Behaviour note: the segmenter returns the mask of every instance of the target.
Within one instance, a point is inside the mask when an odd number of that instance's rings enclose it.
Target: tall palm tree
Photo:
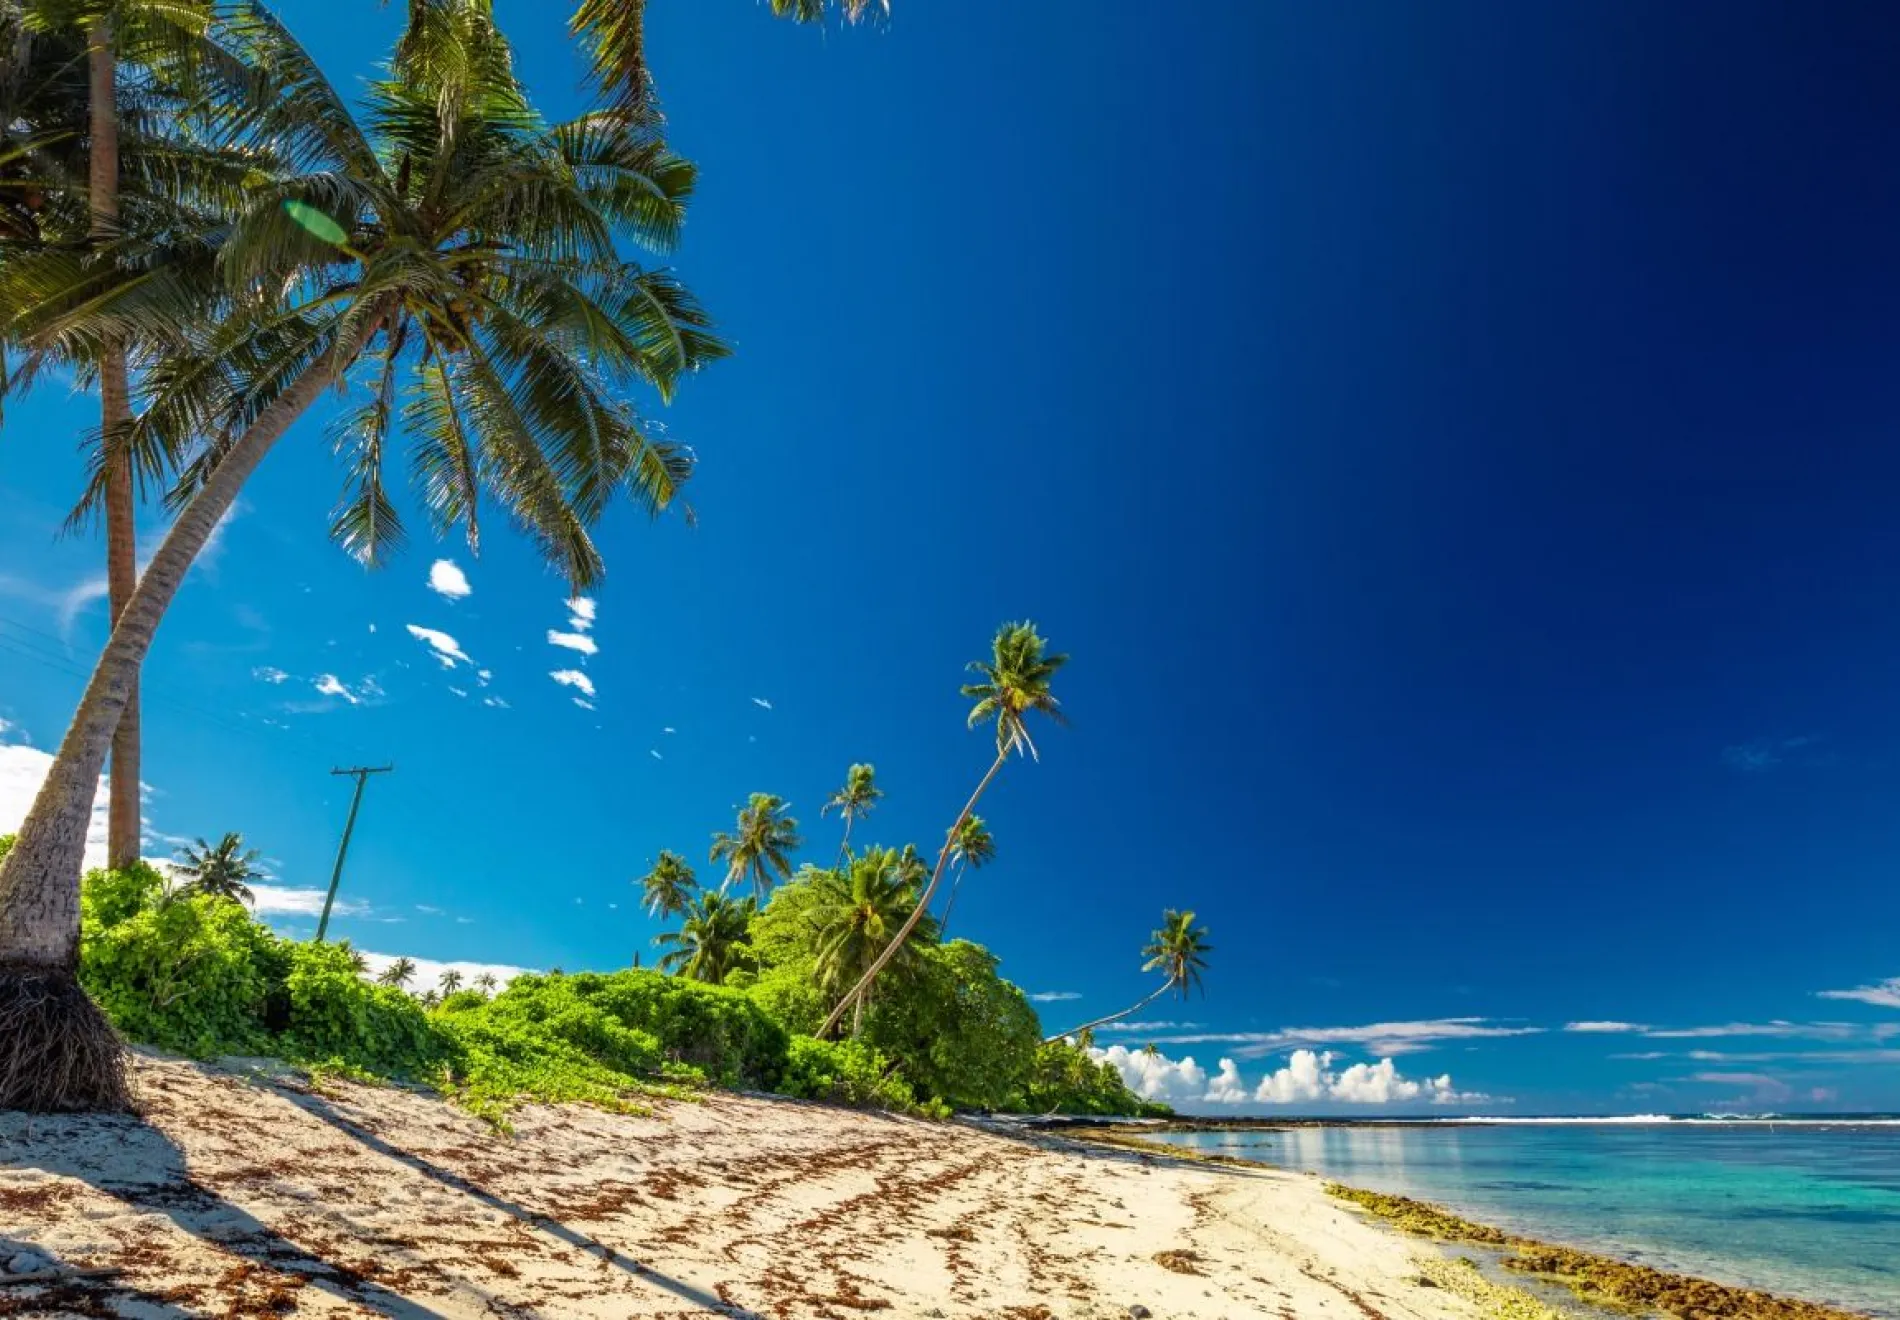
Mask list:
[[[821,809],[821,818],[836,809],[841,816],[844,827],[839,856],[841,865],[849,854],[849,840],[855,820],[869,814],[885,794],[875,785],[875,767],[867,762],[849,766],[845,785],[828,799]]]
[[[992,639],[992,660],[971,662],[969,666],[983,681],[963,686],[962,695],[974,703],[966,721],[969,727],[994,719],[997,755],[948,832],[918,906],[888,948],[872,963],[854,989],[832,1011],[819,1035],[831,1035],[848,1004],[865,991],[910,935],[932,901],[954,844],[980,799],[1012,751],[1037,756],[1025,719],[1037,711],[1062,724],[1066,719],[1050,689],[1053,677],[1068,660],[1067,654],[1047,654],[1046,645],[1032,622],[1005,623]]]
[[[403,956],[395,959],[377,978],[380,984],[400,988],[406,988],[414,978],[417,968],[413,959]]]
[[[797,820],[788,815],[788,804],[774,794],[752,792],[746,806],[740,810],[734,833],[716,832],[708,859],[727,862],[727,870],[718,892],[725,893],[732,884],[750,878],[757,898],[763,900],[773,884],[791,875],[791,854],[802,845]]]
[[[356,367],[368,380],[368,401],[338,416],[335,436],[350,456],[348,485],[331,533],[364,563],[379,563],[403,534],[383,473],[388,454],[406,452],[437,528],[463,527],[475,544],[478,496],[493,496],[578,588],[602,572],[588,528],[622,492],[655,514],[673,503],[692,465],[684,447],[654,435],[624,398],[628,387],[646,381],[667,398],[682,375],[725,352],[695,300],[669,272],[643,270],[620,257],[622,236],[664,248],[676,239],[694,174],[646,125],[599,113],[552,125],[535,114],[513,73],[511,54],[481,0],[414,0],[415,21],[387,77],[370,85],[360,120],[271,15],[243,0],[219,21],[233,60],[209,71],[255,94],[214,114],[204,132],[297,162],[297,172],[262,170],[241,187],[242,212],[216,254],[225,298],[213,309],[179,307],[176,280],[128,277],[62,250],[0,263],[0,336],[80,353],[114,335],[174,333],[189,349],[158,357],[140,379],[143,401],[126,443],[172,453],[208,436],[181,479],[178,515],[121,616],[13,849],[0,865],[0,981],[31,980],[49,1023],[0,1041],[0,1107],[110,1107],[124,1102],[122,1062],[104,1021],[77,988],[78,879],[91,794],[139,667],[184,576],[249,477],[294,422]],[[84,1055],[87,1087],[59,1060]]]
[[[950,916],[965,870],[979,870],[995,858],[995,843],[981,816],[971,815],[966,818],[950,841],[951,860],[955,868],[953,879],[940,922],[946,933]]]
[[[912,870],[904,865],[901,853],[889,848],[871,848],[862,856],[853,858],[840,870],[817,872],[812,879],[819,892],[811,916],[817,927],[815,970],[819,986],[829,996],[838,996],[855,983],[886,949],[918,906],[918,892]],[[861,1033],[864,1011],[872,996],[868,992],[857,997],[852,1035]],[[914,943],[899,953],[892,969],[901,970],[917,956]],[[926,916],[918,926],[926,940],[935,939],[935,922]]]
[[[360,977],[368,973],[369,965],[367,957],[360,951],[351,946],[348,940],[339,941],[339,946],[345,953],[352,971],[356,975]]]
[[[179,892],[223,898],[248,904],[253,901],[253,895],[245,882],[259,874],[255,864],[260,855],[256,849],[244,850],[241,835],[235,832],[227,832],[215,847],[200,836],[195,845],[186,845],[177,850],[176,871],[188,879]]]
[[[1045,1043],[1085,1033],[1092,1035],[1094,1028],[1125,1018],[1147,1006],[1171,990],[1177,990],[1185,1001],[1192,989],[1202,989],[1202,975],[1207,965],[1206,956],[1214,947],[1206,942],[1207,928],[1195,925],[1195,912],[1167,909],[1161,927],[1153,932],[1149,944],[1143,948],[1143,971],[1160,971],[1165,979],[1156,990],[1128,1008],[1093,1020],[1080,1027],[1046,1037]]]
[[[715,892],[702,892],[678,931],[663,932],[654,942],[668,949],[659,960],[661,970],[712,984],[722,982],[728,973],[738,967],[744,954],[750,921],[758,906],[754,898],[731,899]]]
[[[484,972],[477,975],[473,981],[473,988],[486,996],[494,993],[498,983],[497,978],[491,973]]]
[[[438,981],[438,989],[444,998],[460,990],[463,983],[463,977],[461,973],[453,969],[448,969],[441,974]]]
[[[677,853],[661,850],[653,867],[639,880],[643,890],[643,905],[650,915],[663,919],[680,915],[691,908],[699,888],[692,868]]]

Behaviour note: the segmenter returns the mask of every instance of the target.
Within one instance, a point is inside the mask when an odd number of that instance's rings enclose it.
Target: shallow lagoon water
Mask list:
[[[1348,1184],[1438,1202],[1470,1218],[1523,1234],[1734,1285],[1759,1288],[1900,1320],[1900,1122],[1658,1121],[1453,1123],[1408,1126],[1377,1124],[1156,1134],[1159,1140],[1325,1176]]]

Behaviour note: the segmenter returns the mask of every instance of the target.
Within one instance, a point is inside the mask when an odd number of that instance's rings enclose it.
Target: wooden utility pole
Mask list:
[[[332,775],[349,775],[356,780],[351,804],[314,942],[323,943],[338,888],[350,840],[367,779],[371,775],[391,772],[394,768],[392,764],[378,767],[333,768]]]

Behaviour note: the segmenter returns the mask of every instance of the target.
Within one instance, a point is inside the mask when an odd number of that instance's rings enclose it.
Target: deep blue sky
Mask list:
[[[791,29],[746,0],[653,0],[650,51],[679,148],[702,165],[702,186],[677,264],[739,350],[689,384],[665,420],[700,452],[697,530],[618,513],[606,531],[591,714],[546,675],[581,658],[545,644],[567,594],[496,521],[480,561],[425,534],[384,574],[366,576],[322,539],[339,478],[316,418],[269,460],[211,566],[183,594],[148,669],[148,814],[161,835],[244,831],[293,887],[323,883],[347,798],[332,763],[394,759],[400,772],[373,784],[352,855],[344,933],[373,950],[534,966],[622,966],[652,933],[627,882],[661,846],[695,858],[749,790],[787,795],[821,855],[836,838],[816,809],[852,759],[874,760],[890,798],[860,838],[936,839],[985,765],[986,738],[963,732],[958,672],[1003,618],[1032,617],[1073,660],[1058,689],[1074,719],[985,801],[1001,856],[959,899],[960,932],[990,943],[1025,989],[1081,996],[1040,1006],[1052,1027],[1141,996],[1138,948],[1165,904],[1195,907],[1218,945],[1206,999],[1144,1016],[1200,1026],[1129,1033],[1211,1073],[1229,1055],[1249,1089],[1301,1043],[1337,1050],[1320,1083],[1393,1052],[1397,1069],[1537,1110],[1900,1107],[1900,991],[1816,999],[1900,975],[1900,446],[1897,12],[1884,4],[1202,5],[1178,16],[1132,4],[901,1],[887,30]],[[89,408],[48,394],[9,412],[0,463],[0,714],[43,748],[55,743],[104,630],[97,602],[62,626],[60,597],[97,571],[94,544],[50,539],[79,478],[71,442]],[[402,11],[291,0],[282,10],[339,82],[370,74]],[[500,3],[526,73],[551,112],[580,104],[561,7]],[[493,682],[436,667],[408,623],[449,632]],[[459,563],[474,594],[451,603],[424,586],[436,557]],[[312,690],[322,673],[385,693],[355,706]],[[1581,1019],[1703,1035],[1563,1032]],[[1201,1083],[1174,1070],[1154,1084],[1187,1098]]]

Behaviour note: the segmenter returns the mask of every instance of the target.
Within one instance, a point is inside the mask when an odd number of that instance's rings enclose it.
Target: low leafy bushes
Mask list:
[[[1112,1116],[1170,1116],[1171,1107],[1142,1100],[1131,1091],[1113,1065],[1096,1061],[1084,1050],[1065,1039],[1039,1045],[1029,1075],[1011,1107],[1022,1112]]]
[[[875,1048],[856,1041],[827,1041],[805,1036],[792,1037],[779,1092],[786,1095],[860,1107],[871,1107],[910,1112],[949,1112],[941,1106],[923,1106],[911,1086]]]

